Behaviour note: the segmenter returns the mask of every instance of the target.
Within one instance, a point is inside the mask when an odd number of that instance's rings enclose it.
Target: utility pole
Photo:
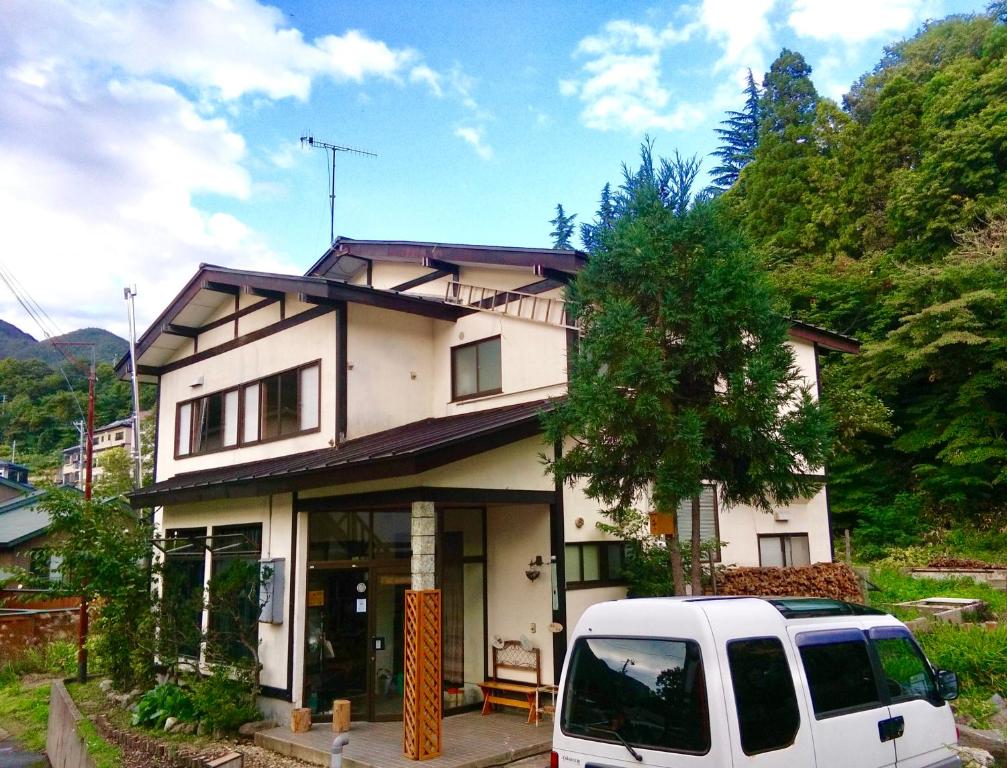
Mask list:
[[[136,286],[124,287],[124,297],[127,303],[129,324],[129,341],[133,407],[132,451],[134,463],[134,488],[140,488],[142,484],[142,460],[140,434],[140,409],[136,355],[136,336],[134,299],[136,295]]]
[[[368,157],[377,157],[376,154],[363,150],[345,146],[337,145],[315,139],[309,134],[300,138],[302,146],[306,144],[310,147],[323,149],[331,154],[331,169],[329,178],[330,184],[330,246],[335,242],[334,229],[335,189],[336,154],[340,151]]]

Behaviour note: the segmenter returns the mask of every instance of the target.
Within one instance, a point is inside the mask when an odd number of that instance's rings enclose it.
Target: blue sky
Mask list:
[[[583,221],[591,218],[603,183],[618,180],[622,161],[633,162],[644,134],[654,136],[658,153],[708,154],[717,145],[713,131],[726,110],[741,107],[744,71],[750,66],[759,78],[782,47],[797,49],[808,58],[819,93],[838,99],[855,79],[878,61],[886,44],[910,35],[928,18],[982,10],[982,0],[695,0],[691,2],[395,2],[365,1],[264,3],[253,0],[108,1],[5,0],[0,38],[0,212],[6,236],[0,265],[46,309],[57,332],[93,324],[125,334],[124,286],[136,284],[138,322],[142,331],[202,263],[301,273],[326,249],[329,234],[326,153],[302,148],[297,139],[308,132],[323,140],[373,151],[378,157],[338,156],[336,232],[351,237],[533,246],[547,245],[556,202]],[[7,293],[1,293],[0,317],[39,337],[42,333]]]

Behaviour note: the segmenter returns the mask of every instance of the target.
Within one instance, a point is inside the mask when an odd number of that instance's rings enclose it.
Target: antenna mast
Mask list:
[[[368,157],[377,157],[377,154],[363,150],[346,146],[337,145],[315,139],[313,135],[309,134],[300,138],[302,146],[306,144],[310,147],[323,149],[331,154],[330,191],[330,246],[335,242],[334,229],[335,189],[336,154],[341,151]]]

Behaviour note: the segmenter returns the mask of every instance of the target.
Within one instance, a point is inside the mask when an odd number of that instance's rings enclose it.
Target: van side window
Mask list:
[[[828,631],[803,633],[797,636],[797,642],[810,689],[815,714],[817,719],[880,706],[880,695],[868,652],[866,639],[859,630],[832,630]]]
[[[871,643],[879,657],[889,694],[893,702],[899,702],[920,699],[943,704],[943,700],[939,696],[931,668],[917,645],[906,631],[897,627],[878,627],[870,630],[869,634]]]
[[[573,647],[568,669],[560,723],[564,733],[587,739],[642,748],[701,754],[707,753],[711,747],[710,725],[705,677],[699,646],[692,641],[627,637],[581,637]]]
[[[782,643],[778,638],[754,638],[728,642],[727,652],[739,723],[741,747],[747,756],[784,748],[793,743],[800,725],[800,717],[792,677]]]

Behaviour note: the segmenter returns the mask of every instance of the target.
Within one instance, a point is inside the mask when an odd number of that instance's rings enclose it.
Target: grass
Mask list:
[[[925,599],[936,596],[979,599],[984,601],[995,616],[1007,616],[1007,594],[994,589],[987,584],[977,583],[968,578],[954,578],[937,580],[917,579],[894,569],[881,568],[870,571],[869,580],[879,589],[870,591],[868,597],[871,605],[892,613],[900,618],[906,613],[906,609],[895,608],[896,603]]]
[[[0,727],[9,732],[14,739],[25,749],[35,752],[41,752],[45,750],[49,707],[50,686],[46,684],[30,687],[24,687],[17,681],[0,684]]]
[[[117,746],[105,741],[97,731],[91,720],[83,719],[77,724],[77,731],[87,746],[88,755],[93,761],[96,768],[120,768],[123,763],[123,757],[121,749]]]

